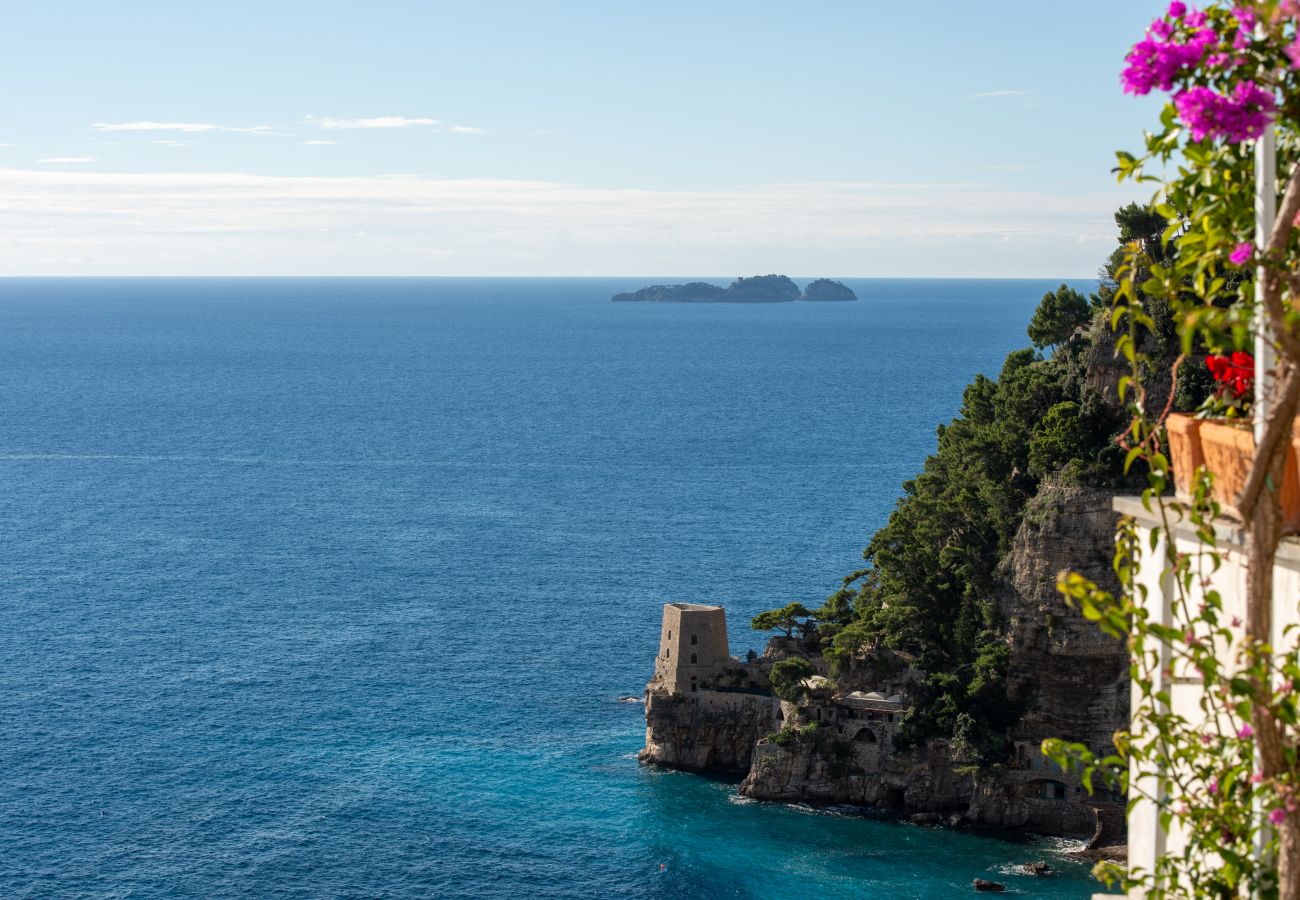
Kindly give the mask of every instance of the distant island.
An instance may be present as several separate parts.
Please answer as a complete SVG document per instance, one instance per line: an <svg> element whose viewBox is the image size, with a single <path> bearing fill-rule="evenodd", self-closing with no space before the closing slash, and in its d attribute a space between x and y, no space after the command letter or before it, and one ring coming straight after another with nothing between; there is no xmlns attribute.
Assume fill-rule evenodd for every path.
<svg viewBox="0 0 1300 900"><path fill-rule="evenodd" d="M616 302L667 302L690 303L725 302L738 303L763 303L803 301L842 301L857 300L855 293L841 282L823 278L812 281L803 292L788 276L770 274L766 275L739 278L726 288L706 282L694 282L678 285L652 285L635 291L616 294L611 299Z"/></svg>

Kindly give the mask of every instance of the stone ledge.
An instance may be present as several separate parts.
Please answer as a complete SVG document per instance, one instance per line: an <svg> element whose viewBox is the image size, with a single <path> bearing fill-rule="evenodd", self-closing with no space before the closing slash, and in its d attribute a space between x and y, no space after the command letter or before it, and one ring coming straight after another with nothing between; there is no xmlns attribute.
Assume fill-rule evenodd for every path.
<svg viewBox="0 0 1300 900"><path fill-rule="evenodd" d="M1133 517L1140 525L1149 528L1158 527L1162 524L1156 509L1149 511L1144 507L1140 496L1122 495L1113 498L1112 508L1120 514ZM1230 549L1245 553L1246 547L1246 533L1241 522L1221 516L1214 524L1216 535L1220 542ZM1283 538L1276 555L1278 562L1300 564L1300 536L1292 535ZM1175 510L1170 509L1168 513L1174 534L1180 538L1196 540L1195 528Z"/></svg>

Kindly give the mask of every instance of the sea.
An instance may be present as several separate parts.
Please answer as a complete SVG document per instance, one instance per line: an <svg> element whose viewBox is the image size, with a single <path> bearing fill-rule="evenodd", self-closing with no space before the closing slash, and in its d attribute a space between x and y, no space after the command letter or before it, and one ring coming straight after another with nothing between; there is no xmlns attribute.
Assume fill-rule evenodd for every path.
<svg viewBox="0 0 1300 900"><path fill-rule="evenodd" d="M1060 841L960 833L836 809L749 802L734 782L641 766L644 685L652 672L663 602L724 604L733 655L764 644L748 623L757 612L797 600L816 605L863 565L862 549L887 517L977 372L996 376L1005 353L1026 345L1025 323L1053 280L847 280L859 303L711 304L610 303L610 295L660 279L203 279L0 279L0 897L9 898L948 898L969 894L974 877L1000 881L1025 898L1085 898L1100 888ZM1014 866L1043 858L1061 873L1046 880L1019 875Z"/></svg>

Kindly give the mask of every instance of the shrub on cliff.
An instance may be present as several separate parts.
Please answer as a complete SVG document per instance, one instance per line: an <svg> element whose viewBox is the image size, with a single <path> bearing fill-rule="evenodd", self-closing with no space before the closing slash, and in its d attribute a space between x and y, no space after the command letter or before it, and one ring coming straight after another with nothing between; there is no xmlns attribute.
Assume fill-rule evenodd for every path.
<svg viewBox="0 0 1300 900"><path fill-rule="evenodd" d="M775 693L782 699L793 702L804 692L802 681L814 673L813 667L809 661L801 657L791 657L775 663L769 676Z"/></svg>

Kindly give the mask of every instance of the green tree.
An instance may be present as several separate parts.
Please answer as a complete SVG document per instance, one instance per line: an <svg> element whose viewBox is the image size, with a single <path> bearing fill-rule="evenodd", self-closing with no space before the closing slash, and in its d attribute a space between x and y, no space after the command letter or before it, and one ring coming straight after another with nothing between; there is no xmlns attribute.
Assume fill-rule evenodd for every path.
<svg viewBox="0 0 1300 900"><path fill-rule="evenodd" d="M814 673L814 668L808 660L801 657L789 657L775 663L769 677L774 690L778 697L792 702L805 692L802 682Z"/></svg>
<svg viewBox="0 0 1300 900"><path fill-rule="evenodd" d="M802 637L806 635L815 622L814 614L801 603L793 602L780 609L761 613L752 620L752 629L762 631L783 630L787 637L792 637L795 630L799 630Z"/></svg>
<svg viewBox="0 0 1300 900"><path fill-rule="evenodd" d="M1074 401L1067 400L1053 405L1034 429L1030 440L1029 451L1029 463L1032 471L1040 474L1049 472L1073 460L1084 457L1095 441L1082 417L1079 404Z"/></svg>
<svg viewBox="0 0 1300 900"><path fill-rule="evenodd" d="M1034 314L1027 329L1028 336L1036 347L1043 349L1066 343L1078 329L1088 324L1094 312L1088 300L1076 291L1063 284L1056 291L1045 294Z"/></svg>

